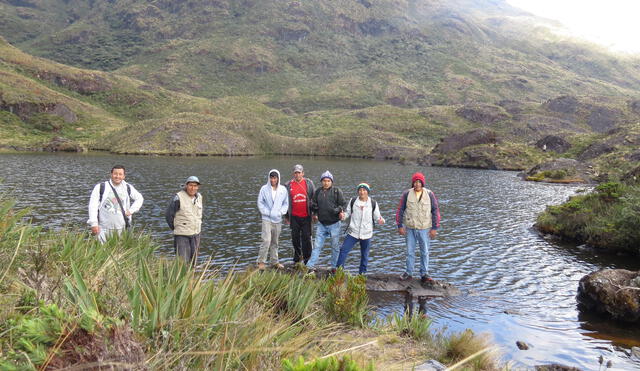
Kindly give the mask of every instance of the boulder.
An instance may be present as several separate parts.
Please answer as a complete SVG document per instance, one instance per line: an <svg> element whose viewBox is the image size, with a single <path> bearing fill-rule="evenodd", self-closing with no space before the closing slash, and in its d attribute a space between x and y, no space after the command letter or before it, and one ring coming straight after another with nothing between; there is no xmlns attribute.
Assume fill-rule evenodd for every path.
<svg viewBox="0 0 640 371"><path fill-rule="evenodd" d="M534 369L536 371L582 371L581 369L574 367L567 366L558 364L552 364L548 365L543 365L535 366Z"/></svg>
<svg viewBox="0 0 640 371"><path fill-rule="evenodd" d="M471 105L466 105L460 108L455 111L457 115L466 119L472 122L487 126L509 119L510 117L502 107L486 104L469 104Z"/></svg>
<svg viewBox="0 0 640 371"><path fill-rule="evenodd" d="M628 172L621 177L621 180L624 182L631 183L635 183L639 181L640 181L640 166L637 166L637 167Z"/></svg>
<svg viewBox="0 0 640 371"><path fill-rule="evenodd" d="M634 113L638 115L640 115L640 100L633 100L628 102L628 106L630 110Z"/></svg>
<svg viewBox="0 0 640 371"><path fill-rule="evenodd" d="M453 153L471 145L488 144L495 144L500 142L497 133L491 130L482 128L469 131L459 134L455 134L441 139L441 142L436 145L432 151L432 154L444 154Z"/></svg>
<svg viewBox="0 0 640 371"><path fill-rule="evenodd" d="M580 105L578 99L572 96L562 96L549 100L544 103L544 107L549 110L553 112L572 115L577 113Z"/></svg>
<svg viewBox="0 0 640 371"><path fill-rule="evenodd" d="M527 180L543 181L553 181L565 183L567 182L576 183L591 183L591 170L583 163L574 159L563 158L559 158L554 160L539 164L525 172L524 176L527 176Z"/></svg>
<svg viewBox="0 0 640 371"><path fill-rule="evenodd" d="M635 323L640 323L640 288L631 285L632 280L637 279L640 275L640 271L632 271L621 269L604 269L590 274L584 277L579 281L577 298L579 310L587 312L593 312L607 316L616 320Z"/></svg>
<svg viewBox="0 0 640 371"><path fill-rule="evenodd" d="M561 137L554 135L548 135L543 138L537 141L535 145L536 147L541 149L545 151L553 151L557 153L564 153L571 148L571 144Z"/></svg>
<svg viewBox="0 0 640 371"><path fill-rule="evenodd" d="M591 127L595 132L601 133L605 133L610 130L614 129L623 119L623 114L621 110L604 107L595 106L591 110L587 118L587 125Z"/></svg>
<svg viewBox="0 0 640 371"><path fill-rule="evenodd" d="M595 142L587 147L583 152L578 155L578 160L585 161L593 159L607 153L613 152L616 148L612 145L606 142Z"/></svg>
<svg viewBox="0 0 640 371"><path fill-rule="evenodd" d="M48 144L43 147L43 150L47 152L84 152L87 150L77 143L73 141L63 137L54 137Z"/></svg>

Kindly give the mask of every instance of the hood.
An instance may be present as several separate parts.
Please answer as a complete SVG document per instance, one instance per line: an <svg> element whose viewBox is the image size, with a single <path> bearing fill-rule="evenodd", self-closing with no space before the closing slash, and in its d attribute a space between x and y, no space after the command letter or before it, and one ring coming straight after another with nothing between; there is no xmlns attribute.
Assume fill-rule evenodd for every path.
<svg viewBox="0 0 640 371"><path fill-rule="evenodd" d="M273 172L276 172L278 175L278 187L281 183L281 177L280 172L276 169L271 169L267 174L267 180L266 184L269 185L270 185L270 179L269 174Z"/></svg>

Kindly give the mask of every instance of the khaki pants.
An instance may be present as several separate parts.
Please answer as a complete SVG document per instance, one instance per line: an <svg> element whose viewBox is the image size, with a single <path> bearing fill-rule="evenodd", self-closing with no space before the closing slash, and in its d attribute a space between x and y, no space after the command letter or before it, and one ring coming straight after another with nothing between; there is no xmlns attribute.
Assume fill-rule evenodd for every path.
<svg viewBox="0 0 640 371"><path fill-rule="evenodd" d="M279 238L281 231L281 223L273 223L262 219L262 243L259 250L257 263L266 263L267 258L267 254L269 254L269 264L278 264L278 258Z"/></svg>

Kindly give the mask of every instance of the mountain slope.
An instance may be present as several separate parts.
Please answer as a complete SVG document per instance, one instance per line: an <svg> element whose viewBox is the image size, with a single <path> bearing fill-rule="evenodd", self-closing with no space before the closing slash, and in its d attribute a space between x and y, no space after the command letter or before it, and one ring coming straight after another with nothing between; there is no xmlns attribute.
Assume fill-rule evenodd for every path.
<svg viewBox="0 0 640 371"><path fill-rule="evenodd" d="M640 60L616 58L591 46L564 41L531 24L533 18L499 0L408 1L394 0L319 0L311 2L264 0L194 0L173 1L96 0L78 7L74 1L54 0L46 5L44 1L26 0L32 7L2 5L9 17L30 24L18 11L34 13L31 20L41 20L40 14L56 4L70 12L53 11L47 19L54 32L9 33L9 22L2 22L0 31L27 51L72 65L109 70L118 68L120 73L193 95L216 98L232 95L251 96L273 107L286 107L298 112L337 108L361 108L383 104L410 107L477 102L495 103L505 98L538 102L561 95L602 95L637 96L640 89Z"/></svg>

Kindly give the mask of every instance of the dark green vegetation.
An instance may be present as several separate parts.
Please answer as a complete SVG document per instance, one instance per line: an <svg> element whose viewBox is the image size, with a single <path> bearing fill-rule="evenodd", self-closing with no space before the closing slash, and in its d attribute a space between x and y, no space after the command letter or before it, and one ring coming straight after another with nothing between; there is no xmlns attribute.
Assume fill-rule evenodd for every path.
<svg viewBox="0 0 640 371"><path fill-rule="evenodd" d="M595 247L615 252L620 251L640 256L640 186L636 181L627 183L609 182L599 184L593 192L583 195L574 196L562 205L547 207L546 211L538 217L536 226L541 232L553 234L578 243L585 243Z"/></svg>
<svg viewBox="0 0 640 371"><path fill-rule="evenodd" d="M496 369L495 359L488 355L469 356L489 347L485 339L467 333L447 337L429 330L431 320L423 315L397 316L372 322L368 310L364 277L349 277L341 270L327 281L304 277L304 272L289 274L271 271L231 272L223 276L208 264L201 272L187 268L181 261L158 256L156 243L145 236L129 233L101 245L85 234L68 231L45 232L23 221L28 211L16 211L11 200L0 194L0 261L5 262L0 269L0 370L59 369L72 366L81 368L182 369L218 369L352 370L397 367L406 369L432 358L451 364L462 361L472 370Z"/></svg>
<svg viewBox="0 0 640 371"><path fill-rule="evenodd" d="M521 170L558 157L577 158L592 165L597 176L610 173L614 163L638 163L638 154L630 150L640 142L636 131L640 118L640 61L636 58L613 55L592 45L560 37L538 25L545 22L514 9L501 0L403 1L396 0L240 1L218 0L144 1L16 0L0 2L0 35L25 52L66 64L61 65L30 57L1 42L0 57L0 143L4 148L63 150L103 149L121 153L244 155L270 153L415 159L439 165ZM549 134L560 136L571 146L566 152L545 151L535 143ZM628 137L603 151L589 147L616 135ZM465 140L476 128L490 132L490 140ZM455 141L459 145L435 147L442 139Z"/></svg>

